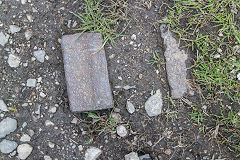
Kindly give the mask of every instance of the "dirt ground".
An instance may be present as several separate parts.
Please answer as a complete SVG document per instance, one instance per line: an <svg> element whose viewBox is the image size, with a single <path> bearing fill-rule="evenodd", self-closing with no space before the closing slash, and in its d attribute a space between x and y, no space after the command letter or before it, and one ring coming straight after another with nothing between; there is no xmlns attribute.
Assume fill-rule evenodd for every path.
<svg viewBox="0 0 240 160"><path fill-rule="evenodd" d="M144 0L139 1L129 0L128 8L130 23L124 33L125 36L117 39L117 47L105 45L110 82L114 96L115 108L115 113L121 116L121 123L127 124L128 136L121 138L114 132L104 132L99 135L93 134L94 138L91 144L86 144L89 140L88 126L83 120L88 120L85 113L73 113L69 110L67 92L65 81L62 54L60 40L62 35L76 33L73 26L76 20L78 26L80 22L71 12L81 12L82 1L36 0L29 1L23 4L18 0L1 0L0 11L0 18L1 22L0 31L7 33L9 25L14 24L22 28L20 32L10 35L9 42L0 49L0 98L4 100L8 107L15 107L17 111L10 111L3 114L0 118L11 117L17 119L18 127L16 131L6 137L10 140L14 140L21 145L20 138L23 133L34 132L29 143L34 149L28 159L42 159L47 155L53 159L84 160L84 153L89 146L99 147L103 152L98 159L113 160L123 159L125 155L133 151L140 155L149 154L153 160L180 160L184 159L195 160L234 159L234 155L224 146L215 142L210 135L203 135L198 126L191 121L189 115L190 109L186 101L198 103L200 99L197 95L184 97L185 101L179 100L172 103L168 97L169 91L165 67L162 63L159 68L155 65L147 64L153 57L153 52L157 51L163 60L164 47L158 22L167 10L165 3L171 3L167 1L154 0L149 10L144 4ZM152 91L158 89L162 91L164 103L162 115L155 117L149 117L146 113L144 106ZM13 52L21 58L20 66L12 69L7 62L8 55ZM43 63L33 60L33 52L39 49L45 50L47 57ZM42 79L35 88L25 87L28 78L38 79L40 76ZM129 114L126 108L127 99L133 103L136 109L135 113ZM11 159L17 159L16 155L0 154L0 159L6 160ZM24 34L26 30L31 30L33 34L30 40L26 40ZM115 86L137 86L129 91ZM51 107L57 107L56 113L48 112ZM99 112L103 115L109 115L111 110ZM54 126L46 126L46 120L53 122ZM74 124L70 121L78 117L78 122ZM136 34L136 40L131 39L132 34ZM46 97L39 96L40 92L44 92ZM27 15L32 15L32 20L27 19ZM36 111L40 108L40 114L36 115ZM24 122L28 123L26 127L22 126ZM127 24L120 24L122 29ZM78 148L82 144L83 150ZM25 68L24 63L28 64Z"/></svg>

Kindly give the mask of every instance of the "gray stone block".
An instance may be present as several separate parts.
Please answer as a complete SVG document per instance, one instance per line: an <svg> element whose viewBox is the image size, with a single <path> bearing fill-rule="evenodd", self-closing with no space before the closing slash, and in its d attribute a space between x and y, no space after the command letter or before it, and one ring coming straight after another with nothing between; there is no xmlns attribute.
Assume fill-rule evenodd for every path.
<svg viewBox="0 0 240 160"><path fill-rule="evenodd" d="M63 50L64 66L66 80L69 102L71 111L76 112L81 112L93 110L98 110L105 109L113 107L113 101L112 94L109 82L107 67L107 62L106 60L104 48L101 49L103 42L100 33L83 33L81 34L66 35L62 37L61 45Z"/></svg>

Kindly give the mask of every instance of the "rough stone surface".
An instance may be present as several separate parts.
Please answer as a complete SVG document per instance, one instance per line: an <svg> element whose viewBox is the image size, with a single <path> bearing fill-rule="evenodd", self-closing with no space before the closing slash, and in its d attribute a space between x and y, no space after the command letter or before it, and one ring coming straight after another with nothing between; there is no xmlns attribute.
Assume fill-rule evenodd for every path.
<svg viewBox="0 0 240 160"><path fill-rule="evenodd" d="M9 27L9 31L8 32L12 34L19 32L21 29L21 28L15 25L10 25Z"/></svg>
<svg viewBox="0 0 240 160"><path fill-rule="evenodd" d="M128 112L131 114L135 112L135 108L133 104L129 101L127 101L126 107Z"/></svg>
<svg viewBox="0 0 240 160"><path fill-rule="evenodd" d="M165 49L164 55L166 59L166 67L168 79L171 91L171 95L173 99L178 99L184 96L185 92L186 94L190 88L186 78L187 74L187 70L185 62L186 61L188 57L184 50L180 50L179 45L173 35L167 28L165 24L162 24L160 28L161 32L161 35L164 41Z"/></svg>
<svg viewBox="0 0 240 160"><path fill-rule="evenodd" d="M144 154L146 155L139 156L139 159L142 160L152 160L149 154Z"/></svg>
<svg viewBox="0 0 240 160"><path fill-rule="evenodd" d="M7 36L2 32L0 32L0 45L4 47L7 42L8 42L9 36Z"/></svg>
<svg viewBox="0 0 240 160"><path fill-rule="evenodd" d="M122 125L121 125L116 128L117 134L121 137L125 137L127 134L128 133L126 127Z"/></svg>
<svg viewBox="0 0 240 160"><path fill-rule="evenodd" d="M161 89L157 90L155 94L150 97L146 102L145 105L145 109L147 113L150 117L155 116L159 116L157 115L161 114L163 102L162 99L162 95L160 90Z"/></svg>
<svg viewBox="0 0 240 160"><path fill-rule="evenodd" d="M95 160L101 155L102 151L99 149L95 147L90 147L90 148L86 150L85 156L85 160Z"/></svg>
<svg viewBox="0 0 240 160"><path fill-rule="evenodd" d="M33 31L28 30L25 32L25 36L26 40L30 40L31 38L33 33L31 32Z"/></svg>
<svg viewBox="0 0 240 160"><path fill-rule="evenodd" d="M33 147L28 144L22 144L18 146L17 150L19 159L23 160L27 159L27 158L31 153L33 149Z"/></svg>
<svg viewBox="0 0 240 160"><path fill-rule="evenodd" d="M8 63L10 67L17 68L19 66L20 62L20 58L18 56L11 54L10 54L8 58Z"/></svg>
<svg viewBox="0 0 240 160"><path fill-rule="evenodd" d="M81 34L68 35L63 36L61 43L63 52L65 75L67 83L68 96L70 104L70 107L73 112L80 112L92 110L97 110L111 108L113 107L113 102L111 90L109 82L107 67L107 63L104 49L102 49L102 41L101 37L99 33L85 33Z"/></svg>
<svg viewBox="0 0 240 160"><path fill-rule="evenodd" d="M38 51L34 51L33 53L34 57L40 62L43 63L44 62L45 56L46 54L44 50L36 50Z"/></svg>
<svg viewBox="0 0 240 160"><path fill-rule="evenodd" d="M126 155L125 156L125 160L139 160L138 154L136 152L132 152Z"/></svg>
<svg viewBox="0 0 240 160"><path fill-rule="evenodd" d="M4 139L0 144L0 151L5 154L6 154L10 153L17 148L18 144L17 143L13 141L7 140Z"/></svg>
<svg viewBox="0 0 240 160"><path fill-rule="evenodd" d="M35 79L28 79L27 82L27 86L30 87L35 87L36 85L37 80Z"/></svg>
<svg viewBox="0 0 240 160"><path fill-rule="evenodd" d="M4 111L4 112L8 111L7 105L5 104L3 100L0 100L0 111Z"/></svg>
<svg viewBox="0 0 240 160"><path fill-rule="evenodd" d="M17 121L14 119L8 117L4 119L0 122L0 138L3 138L4 137L10 133L16 130L17 126Z"/></svg>
<svg viewBox="0 0 240 160"><path fill-rule="evenodd" d="M32 139L31 138L29 135L25 134L23 134L20 139L21 142L28 142Z"/></svg>

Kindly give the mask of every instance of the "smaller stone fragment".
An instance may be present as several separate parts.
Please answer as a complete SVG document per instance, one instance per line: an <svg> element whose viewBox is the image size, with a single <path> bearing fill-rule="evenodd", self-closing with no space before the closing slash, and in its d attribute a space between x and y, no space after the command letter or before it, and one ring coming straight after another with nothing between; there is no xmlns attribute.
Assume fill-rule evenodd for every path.
<svg viewBox="0 0 240 160"><path fill-rule="evenodd" d="M121 137L125 137L127 134L128 133L126 127L123 125L121 125L116 128L117 134Z"/></svg>
<svg viewBox="0 0 240 160"><path fill-rule="evenodd" d="M237 78L240 82L240 73L237 74Z"/></svg>
<svg viewBox="0 0 240 160"><path fill-rule="evenodd" d="M52 158L50 156L46 155L44 156L44 160L52 160Z"/></svg>
<svg viewBox="0 0 240 160"><path fill-rule="evenodd" d="M43 63L44 61L45 56L46 54L44 50L37 50L39 51L34 51L34 53L33 53L35 57L39 62Z"/></svg>
<svg viewBox="0 0 240 160"><path fill-rule="evenodd" d="M147 154L140 156L139 159L142 160L152 160L149 154Z"/></svg>
<svg viewBox="0 0 240 160"><path fill-rule="evenodd" d="M26 40L30 40L32 36L32 31L28 30L25 32L25 36Z"/></svg>
<svg viewBox="0 0 240 160"><path fill-rule="evenodd" d="M17 121L14 119L8 117L4 119L0 122L0 138L3 138L4 137L10 133L16 130L17 126Z"/></svg>
<svg viewBox="0 0 240 160"><path fill-rule="evenodd" d="M7 36L2 32L0 32L0 45L4 47L4 46L8 41L9 37L7 34Z"/></svg>
<svg viewBox="0 0 240 160"><path fill-rule="evenodd" d="M5 104L3 100L0 100L0 111L4 111L4 112L8 111L7 105Z"/></svg>
<svg viewBox="0 0 240 160"><path fill-rule="evenodd" d="M145 109L147 113L150 117L155 116L159 116L157 115L161 114L163 102L162 100L162 96L160 90L161 89L157 90L155 94L150 97L146 102L145 105Z"/></svg>
<svg viewBox="0 0 240 160"><path fill-rule="evenodd" d="M30 87L35 87L36 85L36 81L37 83L36 79L28 79L27 82L27 86Z"/></svg>
<svg viewBox="0 0 240 160"><path fill-rule="evenodd" d="M20 58L17 56L13 54L10 54L8 58L8 63L10 67L17 68L19 66L20 62Z"/></svg>
<svg viewBox="0 0 240 160"><path fill-rule="evenodd" d="M12 34L19 32L21 29L21 28L15 25L10 25L9 28L8 32Z"/></svg>
<svg viewBox="0 0 240 160"><path fill-rule="evenodd" d="M135 108L133 104L129 101L127 101L126 107L128 112L131 114L135 112Z"/></svg>
<svg viewBox="0 0 240 160"><path fill-rule="evenodd" d="M95 147L90 147L90 148L86 150L85 156L85 160L96 160L101 154L102 152L103 151Z"/></svg>
<svg viewBox="0 0 240 160"><path fill-rule="evenodd" d="M49 127L50 126L54 126L54 123L49 120L46 120L45 122L45 126Z"/></svg>
<svg viewBox="0 0 240 160"><path fill-rule="evenodd" d="M20 139L21 142L28 142L32 139L31 138L29 135L25 134L23 134Z"/></svg>
<svg viewBox="0 0 240 160"><path fill-rule="evenodd" d="M138 154L136 152L132 152L126 155L125 156L125 160L139 160Z"/></svg>
<svg viewBox="0 0 240 160"><path fill-rule="evenodd" d="M31 153L33 149L33 147L31 145L27 144L22 144L18 146L17 149L19 159L23 160L27 159L27 158Z"/></svg>
<svg viewBox="0 0 240 160"><path fill-rule="evenodd" d="M16 142L4 139L0 144L0 151L5 154L6 154L10 153L17 148L18 144Z"/></svg>

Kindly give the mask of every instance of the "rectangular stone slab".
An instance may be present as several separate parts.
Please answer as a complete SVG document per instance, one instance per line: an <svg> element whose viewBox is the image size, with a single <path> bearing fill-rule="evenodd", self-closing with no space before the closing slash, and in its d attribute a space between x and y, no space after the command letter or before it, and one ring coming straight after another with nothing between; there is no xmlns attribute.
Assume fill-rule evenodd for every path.
<svg viewBox="0 0 240 160"><path fill-rule="evenodd" d="M112 94L110 86L107 68L107 63L103 46L102 48L103 42L100 33L77 33L79 34L67 35L63 36L62 39L61 44L63 52L64 67L70 108L72 112L81 112L93 110L100 110L114 107L113 106L113 101Z"/></svg>

